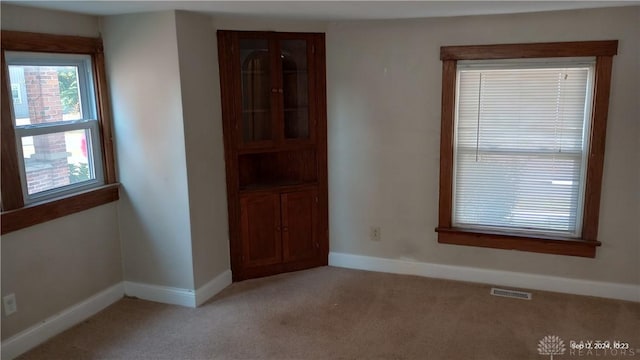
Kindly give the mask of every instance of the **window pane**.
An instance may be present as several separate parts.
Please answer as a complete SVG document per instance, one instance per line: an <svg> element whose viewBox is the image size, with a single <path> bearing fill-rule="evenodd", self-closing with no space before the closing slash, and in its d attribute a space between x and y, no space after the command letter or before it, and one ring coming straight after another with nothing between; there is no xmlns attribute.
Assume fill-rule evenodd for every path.
<svg viewBox="0 0 640 360"><path fill-rule="evenodd" d="M576 226L581 164L581 156L564 156L560 155L539 156L522 154L482 153L477 162L475 152L461 152L457 155L460 165L457 170L456 189L456 217L458 224L524 229L531 229L573 232Z"/></svg>
<svg viewBox="0 0 640 360"><path fill-rule="evenodd" d="M267 39L239 39L241 57L240 55L242 83L242 109L243 119L242 126L243 142L249 142L272 139L271 98L272 90L271 81L269 45Z"/></svg>
<svg viewBox="0 0 640 360"><path fill-rule="evenodd" d="M80 90L79 72L77 66L45 66L9 65L9 74L12 90L16 126L84 119L83 118Z"/></svg>
<svg viewBox="0 0 640 360"><path fill-rule="evenodd" d="M308 92L309 82L307 70L307 42L304 40L281 40L281 53L283 84L284 120L284 134L286 139L309 138L309 109Z"/></svg>
<svg viewBox="0 0 640 360"><path fill-rule="evenodd" d="M585 114L585 104L588 69L534 69L475 71L465 71L460 73L459 140L461 146L479 147L490 149L517 149L526 150L569 151L580 152L583 146L582 136Z"/></svg>
<svg viewBox="0 0 640 360"><path fill-rule="evenodd" d="M92 158L90 142L91 137L90 130L86 129L31 136L21 137L28 194L32 195L40 192L95 179L95 174L92 167Z"/></svg>
<svg viewBox="0 0 640 360"><path fill-rule="evenodd" d="M22 103L22 99L21 86L18 84L11 84L12 101L13 101L14 106L21 105Z"/></svg>
<svg viewBox="0 0 640 360"><path fill-rule="evenodd" d="M583 155L589 104L587 98L591 68L585 66L572 68L503 69L479 70L460 69L459 75L456 124L454 223L460 226L480 226L524 230L564 232L568 235L579 235L585 159Z"/></svg>

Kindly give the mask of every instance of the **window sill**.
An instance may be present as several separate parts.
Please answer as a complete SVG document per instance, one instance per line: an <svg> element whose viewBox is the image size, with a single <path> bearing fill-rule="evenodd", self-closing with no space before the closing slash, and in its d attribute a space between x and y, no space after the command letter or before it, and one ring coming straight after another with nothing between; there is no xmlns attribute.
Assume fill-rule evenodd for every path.
<svg viewBox="0 0 640 360"><path fill-rule="evenodd" d="M115 183L106 185L79 193L43 202L31 204L18 209L5 211L1 213L1 235L21 229L72 214L115 201L119 199L119 184Z"/></svg>
<svg viewBox="0 0 640 360"><path fill-rule="evenodd" d="M529 236L518 234L509 233L489 232L457 228L440 228L436 228L439 243L472 246L512 250L516 250L541 253L595 258L596 248L602 244L598 241L593 241L571 238L536 236Z"/></svg>

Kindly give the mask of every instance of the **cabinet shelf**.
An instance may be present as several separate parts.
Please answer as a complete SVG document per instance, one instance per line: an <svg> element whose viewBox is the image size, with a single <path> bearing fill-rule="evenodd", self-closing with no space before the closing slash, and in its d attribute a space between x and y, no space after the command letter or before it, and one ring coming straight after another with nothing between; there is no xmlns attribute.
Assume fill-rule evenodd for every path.
<svg viewBox="0 0 640 360"><path fill-rule="evenodd" d="M240 187L239 192L242 194L257 192L268 191L279 191L277 192L296 190L308 187L315 187L319 185L316 181L312 182L296 181L290 181L288 182L270 182L249 184L244 186Z"/></svg>
<svg viewBox="0 0 640 360"><path fill-rule="evenodd" d="M273 153L287 151L293 151L308 150L315 149L316 145L312 143L286 143L278 147L248 148L238 149L237 152L240 155L258 154Z"/></svg>
<svg viewBox="0 0 640 360"><path fill-rule="evenodd" d="M297 150L291 150L272 152L255 153L239 155L238 160L238 168L239 172L238 181L239 189L242 189L254 187L286 185L317 182L316 151L312 148Z"/></svg>

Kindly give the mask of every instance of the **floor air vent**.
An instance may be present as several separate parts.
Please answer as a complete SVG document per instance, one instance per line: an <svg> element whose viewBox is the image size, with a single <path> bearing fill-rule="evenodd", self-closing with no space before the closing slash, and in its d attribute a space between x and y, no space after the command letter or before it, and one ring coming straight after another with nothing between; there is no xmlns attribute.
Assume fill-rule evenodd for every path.
<svg viewBox="0 0 640 360"><path fill-rule="evenodd" d="M502 289L498 288L492 288L490 293L491 295L505 297L521 299L526 300L530 300L532 299L532 295L531 293L519 291Z"/></svg>

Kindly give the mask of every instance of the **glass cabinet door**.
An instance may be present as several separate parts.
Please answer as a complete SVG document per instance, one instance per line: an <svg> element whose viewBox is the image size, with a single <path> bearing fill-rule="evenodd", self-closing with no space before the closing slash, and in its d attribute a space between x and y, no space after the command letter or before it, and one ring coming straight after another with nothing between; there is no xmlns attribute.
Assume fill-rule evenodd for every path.
<svg viewBox="0 0 640 360"><path fill-rule="evenodd" d="M241 126L241 136L243 144L268 140L272 140L273 134L272 108L271 61L270 48L268 39L239 38L241 78L242 119Z"/></svg>
<svg viewBox="0 0 640 360"><path fill-rule="evenodd" d="M308 44L307 40L295 39L291 40L287 39L280 40L280 54L282 70L282 82L284 133L284 139L310 139L309 103L309 81L307 51Z"/></svg>

